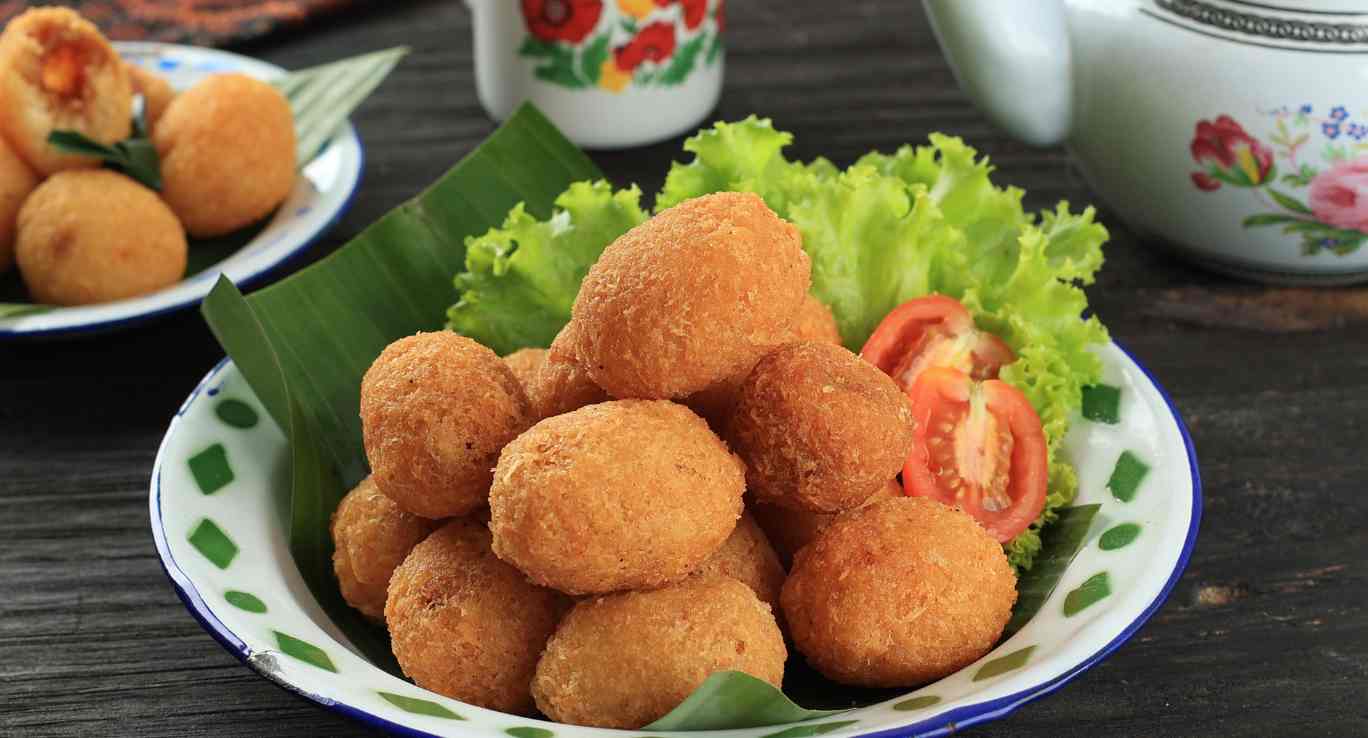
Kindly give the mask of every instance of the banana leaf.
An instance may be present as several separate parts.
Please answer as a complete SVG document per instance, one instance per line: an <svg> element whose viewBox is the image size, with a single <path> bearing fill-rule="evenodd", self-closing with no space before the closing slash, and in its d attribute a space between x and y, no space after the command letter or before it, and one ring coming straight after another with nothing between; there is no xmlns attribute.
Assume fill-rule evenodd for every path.
<svg viewBox="0 0 1368 738"><path fill-rule="evenodd" d="M329 257L276 284L244 297L228 280L220 280L200 308L211 329L291 443L292 485L289 495L291 550L303 577L325 611L360 650L378 666L398 675L383 632L364 623L341 600L332 571L328 521L340 498L367 473L359 419L359 386L366 368L389 342L418 331L442 329L447 307L457 298L451 276L464 268L465 240L500 225L511 208L521 202L537 218L549 217L555 198L573 182L602 178L598 168L530 105L520 108L490 138L423 193L396 208ZM739 672L716 673L670 714L648 727L652 730L703 730L741 728L810 720L890 698L899 692L843 688L824 681L798 658L791 660L784 692ZM1021 577L1022 590L1044 595L1023 599L1016 616L1025 623L1043 603L1073 554L1084 544L1093 509L1063 518L1077 523L1047 528L1046 543L1057 566L1039 566ZM813 736L846 723L806 723Z"/></svg>

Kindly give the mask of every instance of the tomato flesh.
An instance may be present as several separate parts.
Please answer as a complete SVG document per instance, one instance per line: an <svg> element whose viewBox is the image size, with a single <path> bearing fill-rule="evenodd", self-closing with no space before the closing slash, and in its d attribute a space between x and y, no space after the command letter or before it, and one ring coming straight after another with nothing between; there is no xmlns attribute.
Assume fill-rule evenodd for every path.
<svg viewBox="0 0 1368 738"><path fill-rule="evenodd" d="M1043 511L1047 490L1047 448L1040 419L1022 392L999 380L976 381L963 371L944 367L932 367L923 371L910 391L916 424L913 448L902 474L906 494L927 497L958 507L977 519L996 540L1006 543L1027 528Z"/></svg>
<svg viewBox="0 0 1368 738"><path fill-rule="evenodd" d="M977 329L968 310L958 301L944 295L930 295L903 303L884 318L861 350L861 356L892 377L904 391L909 391L922 373L933 367L945 367L957 369L978 380L995 379L1001 367L1015 360L1013 352L999 337Z"/></svg>

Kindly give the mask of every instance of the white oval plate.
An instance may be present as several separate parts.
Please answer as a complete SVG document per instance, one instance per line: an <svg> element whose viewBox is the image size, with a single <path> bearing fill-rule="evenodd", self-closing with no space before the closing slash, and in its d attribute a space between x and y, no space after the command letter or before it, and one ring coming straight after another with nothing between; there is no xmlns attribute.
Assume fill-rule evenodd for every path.
<svg viewBox="0 0 1368 738"><path fill-rule="evenodd" d="M563 725L491 711L442 697L381 671L362 658L319 608L290 557L284 515L276 510L289 496L289 451L283 434L271 421L234 365L225 359L207 375L174 417L159 450L151 479L150 514L154 538L166 572L193 616L227 649L266 677L335 711L402 735L497 738L608 738L625 732ZM1114 343L1097 350L1104 362L1106 383L1122 388L1121 424L1106 425L1078 419L1065 444L1081 478L1078 504L1101 503L1086 543L1041 611L1022 629L974 665L944 679L885 702L796 726L720 731L709 735L755 738L811 736L935 736L1002 716L1024 703L1056 689L1121 646L1159 608L1184 569L1196 537L1201 505L1198 467L1191 441L1175 407L1144 369ZM1118 501L1106 487L1119 455L1128 449L1152 467L1131 502ZM1084 581L1105 572L1111 593L1073 615L1065 615L1064 602ZM1103 533L1125 523L1140 526L1140 534L1126 547L1105 551L1099 544ZM211 492L197 481L191 465L198 467Z"/></svg>
<svg viewBox="0 0 1368 738"><path fill-rule="evenodd" d="M199 303L222 273L240 287L248 286L305 249L337 220L349 205L360 179L364 154L356 131L349 122L301 171L293 191L259 233L229 257L169 287L151 294L97 305L56 308L38 313L0 318L0 339L84 334L112 330ZM114 46L126 60L161 74L178 90L187 88L208 74L233 71L268 80L287 73L280 67L234 53L214 49L150 42L115 42Z"/></svg>

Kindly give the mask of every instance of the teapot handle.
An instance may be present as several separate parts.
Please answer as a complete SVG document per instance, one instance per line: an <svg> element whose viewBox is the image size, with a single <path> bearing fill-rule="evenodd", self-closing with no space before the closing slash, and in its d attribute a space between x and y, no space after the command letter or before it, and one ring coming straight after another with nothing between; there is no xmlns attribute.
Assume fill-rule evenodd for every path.
<svg viewBox="0 0 1368 738"><path fill-rule="evenodd" d="M1030 145L1045 146L1060 144L1068 138L1072 114L1071 52L1063 0L924 0L932 26L960 86L994 123Z"/></svg>

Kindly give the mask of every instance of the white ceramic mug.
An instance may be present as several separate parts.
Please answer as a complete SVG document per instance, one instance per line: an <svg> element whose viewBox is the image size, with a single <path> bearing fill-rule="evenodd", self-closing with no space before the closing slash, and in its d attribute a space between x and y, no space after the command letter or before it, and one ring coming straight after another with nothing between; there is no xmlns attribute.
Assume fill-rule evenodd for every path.
<svg viewBox="0 0 1368 738"><path fill-rule="evenodd" d="M1368 76L1368 2L1343 0L925 0L937 34L961 84L994 121L1029 144L1066 144L1095 191L1127 224L1216 269L1264 281L1334 283L1368 280L1368 90L1358 83Z"/></svg>
<svg viewBox="0 0 1368 738"><path fill-rule="evenodd" d="M466 0L474 16L474 43L478 97L493 118L502 120L524 101L531 100L575 143L592 148L621 148L657 142L695 128L715 106L721 91L725 61L725 0Z"/></svg>

